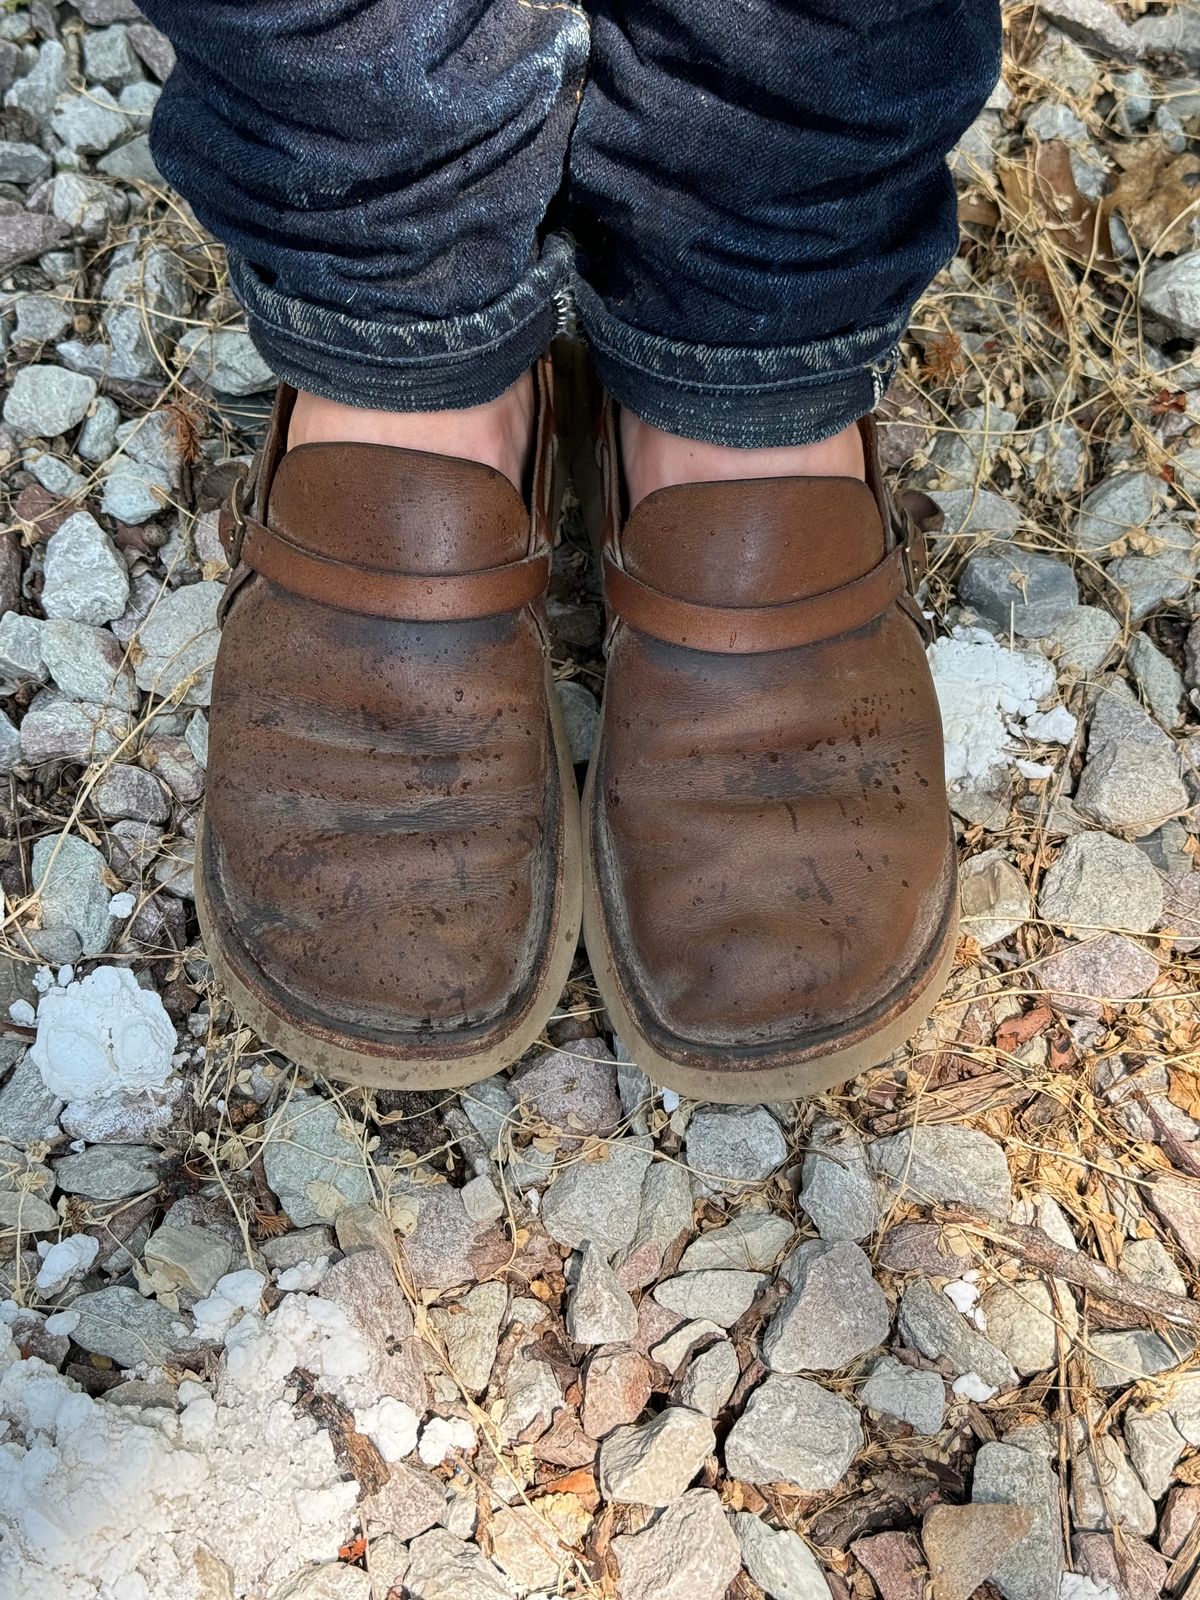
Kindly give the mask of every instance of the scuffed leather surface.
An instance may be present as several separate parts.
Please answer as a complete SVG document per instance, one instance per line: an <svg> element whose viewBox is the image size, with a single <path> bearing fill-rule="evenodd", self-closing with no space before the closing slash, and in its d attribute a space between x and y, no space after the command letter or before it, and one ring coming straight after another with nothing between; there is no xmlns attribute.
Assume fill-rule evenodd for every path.
<svg viewBox="0 0 1200 1600"><path fill-rule="evenodd" d="M920 635L910 617L896 604L874 623L819 644L749 656L722 655L659 642L618 622L610 645L602 739L595 785L594 835L609 943L624 990L659 1048L811 1047L887 1015L921 977L944 934L956 872L944 789L941 721ZM681 597L713 604L775 603L825 591L864 573L887 553L884 521L869 488L846 480L789 480L665 489L641 503L618 540L622 560L636 576Z"/></svg>
<svg viewBox="0 0 1200 1600"><path fill-rule="evenodd" d="M548 725L541 632L530 609L471 622L436 624L396 622L314 604L254 574L244 579L226 617L214 680L206 821L216 884L227 930L268 998L303 1019L368 1039L447 1036L518 1013L539 975L553 909L561 805ZM523 557L530 543L530 519L515 491L498 475L468 463L376 446L308 446L282 460L267 497L266 519L309 548L396 570L471 571Z"/></svg>

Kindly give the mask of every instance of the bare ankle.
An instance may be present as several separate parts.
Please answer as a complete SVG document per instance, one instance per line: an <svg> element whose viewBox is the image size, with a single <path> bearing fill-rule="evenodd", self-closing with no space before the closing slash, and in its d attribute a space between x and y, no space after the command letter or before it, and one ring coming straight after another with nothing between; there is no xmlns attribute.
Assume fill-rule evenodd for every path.
<svg viewBox="0 0 1200 1600"><path fill-rule="evenodd" d="M721 481L768 477L823 476L864 478L865 466L862 439L856 423L829 438L813 444L761 449L739 449L713 445L666 433L622 408L620 419L621 453L626 490L630 509L653 490L685 483Z"/></svg>
<svg viewBox="0 0 1200 1600"><path fill-rule="evenodd" d="M501 472L521 492L532 439L534 414L534 392L531 374L527 374L494 400L475 407L429 412L388 412L341 404L304 391L298 392L288 432L288 449L317 442L361 442L385 444L481 462Z"/></svg>

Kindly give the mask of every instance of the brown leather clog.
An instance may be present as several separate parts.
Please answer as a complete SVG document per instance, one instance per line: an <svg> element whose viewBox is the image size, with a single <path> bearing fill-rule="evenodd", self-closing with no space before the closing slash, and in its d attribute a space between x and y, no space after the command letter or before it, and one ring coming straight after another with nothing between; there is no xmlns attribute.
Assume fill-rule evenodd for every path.
<svg viewBox="0 0 1200 1600"><path fill-rule="evenodd" d="M817 1092L879 1062L908 1038L936 1004L952 963L956 931L956 856L945 793L942 730L913 589L924 561L920 529L892 507L883 487L870 423L863 425L870 480L802 478L684 485L651 493L621 527L611 418L597 447L606 487L590 503L600 514L610 634L602 725L585 792L585 936L598 986L617 1032L648 1075L684 1094L718 1101L762 1101Z"/></svg>
<svg viewBox="0 0 1200 1600"><path fill-rule="evenodd" d="M455 1086L478 1080L518 1058L540 1035L561 995L577 944L580 913L579 820L572 762L551 678L542 609L562 485L548 372L543 368L531 512L503 475L478 463L366 443L315 444L284 450L293 394L281 388L256 474L251 509L234 508L222 525L232 565L213 689L207 794L199 841L197 907L210 958L246 1023L290 1058L333 1078L398 1088Z"/></svg>

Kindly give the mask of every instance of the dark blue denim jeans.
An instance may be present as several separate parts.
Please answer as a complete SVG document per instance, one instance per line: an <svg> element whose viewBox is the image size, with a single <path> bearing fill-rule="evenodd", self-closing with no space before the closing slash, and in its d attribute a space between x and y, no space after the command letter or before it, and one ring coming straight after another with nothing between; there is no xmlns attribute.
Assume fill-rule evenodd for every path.
<svg viewBox="0 0 1200 1600"><path fill-rule="evenodd" d="M998 0L601 0L588 12L557 0L144 0L141 8L174 42L179 58L153 119L152 144L159 167L228 250L232 277L262 356L284 380L345 403L402 410L466 406L492 398L514 381L577 310L607 386L621 403L665 430L734 446L793 444L828 436L873 407L886 383L913 303L956 244L955 199L944 156L979 110L999 71Z"/></svg>

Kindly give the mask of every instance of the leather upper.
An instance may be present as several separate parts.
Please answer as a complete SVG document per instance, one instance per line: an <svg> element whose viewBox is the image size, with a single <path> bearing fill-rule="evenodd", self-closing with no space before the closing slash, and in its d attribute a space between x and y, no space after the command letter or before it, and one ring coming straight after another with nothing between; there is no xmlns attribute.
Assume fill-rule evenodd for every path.
<svg viewBox="0 0 1200 1600"><path fill-rule="evenodd" d="M621 529L612 504L607 545L609 568L635 581L635 604L626 610L620 578L607 584L612 617L602 737L594 786L593 840L611 956L630 1008L664 1055L770 1047L799 1054L886 1016L920 981L945 933L955 894L955 859L945 796L940 716L906 575L921 565L921 550L902 551L895 518L875 473L870 484L848 479L778 479L679 486L647 496Z"/></svg>
<svg viewBox="0 0 1200 1600"><path fill-rule="evenodd" d="M553 421L544 418L534 484L534 516L502 474L476 463L375 444L311 444L283 453L290 396L283 392L260 464L254 505L227 518L223 533L241 562L230 584L214 681L206 823L212 895L247 982L315 1030L339 1031L366 1045L473 1039L519 1014L540 975L554 910L563 805L548 718L544 633L535 601L545 584ZM472 592L480 614L463 614L455 595Z"/></svg>

